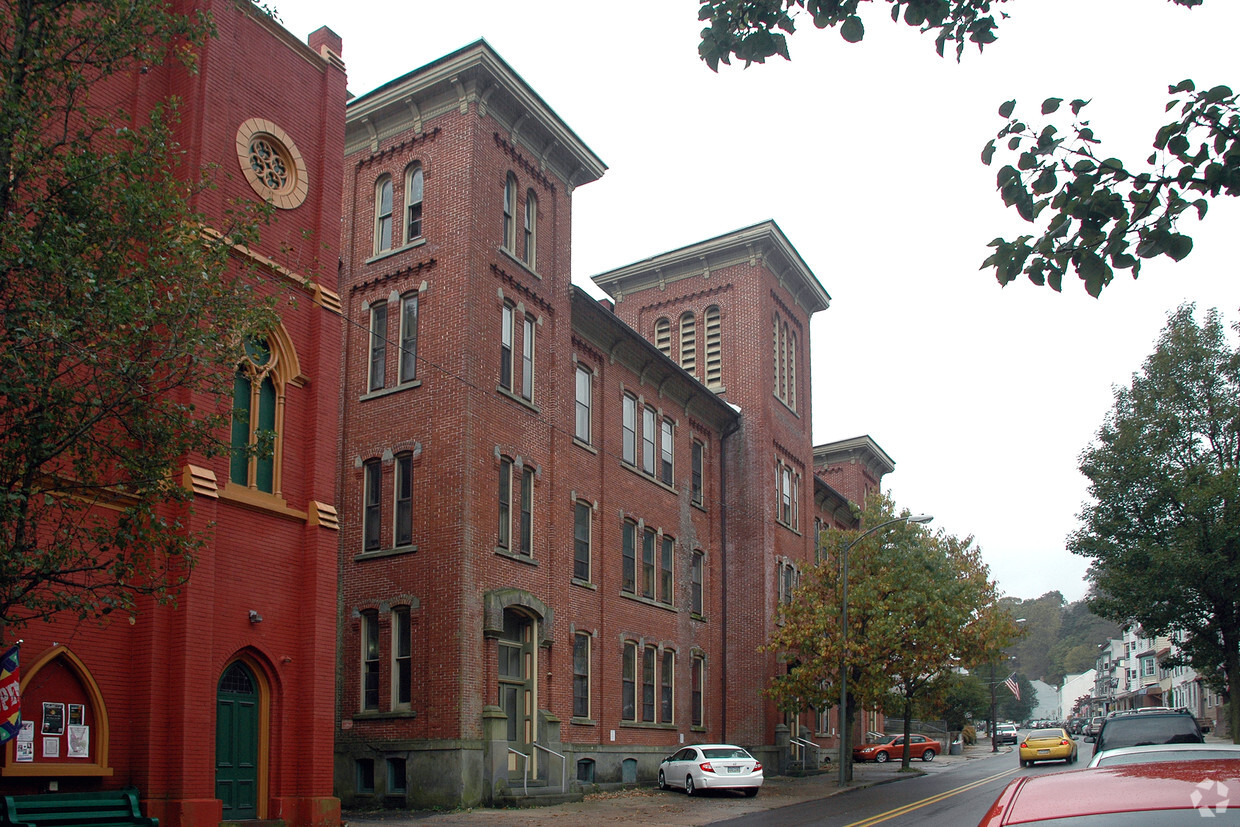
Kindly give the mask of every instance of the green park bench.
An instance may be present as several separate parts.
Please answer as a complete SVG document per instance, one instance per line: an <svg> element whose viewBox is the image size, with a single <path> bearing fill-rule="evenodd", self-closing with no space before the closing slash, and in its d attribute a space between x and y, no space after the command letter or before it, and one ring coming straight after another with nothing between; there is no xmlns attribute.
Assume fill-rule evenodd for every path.
<svg viewBox="0 0 1240 827"><path fill-rule="evenodd" d="M61 793L0 797L0 824L4 827L124 827L129 824L135 827L158 827L158 819L145 817L140 814L137 788L129 787L124 789L89 792Z"/></svg>

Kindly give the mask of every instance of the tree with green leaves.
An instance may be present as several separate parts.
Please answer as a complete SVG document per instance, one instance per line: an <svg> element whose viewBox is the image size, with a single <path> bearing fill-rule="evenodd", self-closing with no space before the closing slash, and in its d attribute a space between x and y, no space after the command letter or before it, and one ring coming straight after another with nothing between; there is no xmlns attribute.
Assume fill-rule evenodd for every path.
<svg viewBox="0 0 1240 827"><path fill-rule="evenodd" d="M1080 514L1081 525L1070 539L1069 550L1090 560L1088 575L1093 587L1091 610L1126 627L1140 626L1146 636L1174 635L1179 639L1177 663L1191 665L1211 687L1228 699L1230 721L1240 721L1240 693L1233 691L1240 677L1240 348L1232 344L1220 313L1210 310L1199 325L1192 304L1172 312L1154 351L1128 386L1116 389L1114 406L1081 460L1080 469L1089 481L1091 499ZM1233 740L1240 744L1240 727L1232 727Z"/></svg>
<svg viewBox="0 0 1240 827"><path fill-rule="evenodd" d="M1010 616L998 609L996 588L971 538L959 539L941 531L935 534L903 519L889 498L875 494L865 508L861 532L829 532L823 547L824 557L803 580L768 647L797 666L772 680L767 692L787 711L832 706L839 698L842 662L845 666L848 689L841 731L846 739L856 708L877 708L897 694L907 736L914 705L930 691L936 678L959 665L966 666L1009 641L1015 632ZM848 628L845 642L841 622L844 557L848 558ZM866 532L890 522L879 531Z"/></svg>
<svg viewBox="0 0 1240 827"><path fill-rule="evenodd" d="M266 330L273 318L271 308L229 262L229 246L203 230L209 223L189 206L208 183L201 171L182 168L182 151L175 141L176 100L167 100L147 113L127 109L139 74L168 60L193 70L195 46L213 33L209 18L174 13L155 0L31 0L3 6L0 40L0 631L64 612L85 619L133 609L143 594L166 600L187 575L203 539L184 531L190 500L179 474L187 458L226 451L233 373L247 338ZM239 213L234 226L209 228L239 241L253 240L254 219Z"/></svg>
<svg viewBox="0 0 1240 827"><path fill-rule="evenodd" d="M1090 295L1097 297L1120 270L1138 277L1143 261L1163 255L1177 262L1192 252L1192 238L1180 229L1180 219L1186 213L1204 217L1212 198L1240 195L1240 106L1227 85L1198 90L1191 79L1170 85L1166 110L1176 117L1156 131L1152 152L1141 164L1099 154L1099 140L1082 114L1088 100L1069 101L1070 123L1037 125L1015 114L1016 101L1003 102L998 113L1007 122L981 153L984 164L991 165L997 152L1012 154L1012 162L1000 164L995 184L1004 202L1034 229L1012 240L997 237L990 244L994 251L983 263L1003 286L1022 276L1060 292L1065 276L1075 272ZM846 42L862 41L867 20L883 12L932 36L940 57L950 45L959 61L970 43L980 50L997 40L1003 0L700 0L699 18L708 24L702 31L698 54L714 70L735 58L749 65L776 56L790 59L787 37L806 18L819 28L837 28ZM1049 97L1041 103L1040 118L1062 113L1063 98ZM1168 0L1175 5L1195 7L1204 0Z"/></svg>

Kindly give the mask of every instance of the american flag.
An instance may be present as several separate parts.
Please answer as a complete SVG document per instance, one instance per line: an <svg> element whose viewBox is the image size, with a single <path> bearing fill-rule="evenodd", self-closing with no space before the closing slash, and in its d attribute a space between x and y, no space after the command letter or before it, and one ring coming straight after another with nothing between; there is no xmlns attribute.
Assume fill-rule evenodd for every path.
<svg viewBox="0 0 1240 827"><path fill-rule="evenodd" d="M1020 695L1019 684L1017 683L1014 671L1004 682L1005 686L1010 690L1017 700L1020 700Z"/></svg>

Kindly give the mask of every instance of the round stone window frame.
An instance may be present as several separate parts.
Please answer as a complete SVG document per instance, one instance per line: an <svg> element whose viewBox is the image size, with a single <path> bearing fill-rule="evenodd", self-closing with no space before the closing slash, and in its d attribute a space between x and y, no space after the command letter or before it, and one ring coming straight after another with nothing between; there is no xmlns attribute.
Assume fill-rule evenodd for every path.
<svg viewBox="0 0 1240 827"><path fill-rule="evenodd" d="M236 148L241 171L254 191L278 209L294 209L304 202L308 193L308 175L305 162L291 137L275 123L263 118L249 118L238 128L236 139ZM260 139L265 141L278 157L281 163L285 181L279 188L273 188L255 171L251 162L251 154L255 141Z"/></svg>

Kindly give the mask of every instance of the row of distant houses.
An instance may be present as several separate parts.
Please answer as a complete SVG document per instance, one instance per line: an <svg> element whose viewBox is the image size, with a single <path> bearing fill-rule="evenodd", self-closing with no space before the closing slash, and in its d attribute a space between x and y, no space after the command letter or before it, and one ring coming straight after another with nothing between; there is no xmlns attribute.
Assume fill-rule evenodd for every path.
<svg viewBox="0 0 1240 827"><path fill-rule="evenodd" d="M1121 636L1101 643L1095 667L1085 672L1065 676L1059 692L1061 717L1104 715L1110 712L1160 706L1188 709L1206 726L1219 734L1228 733L1227 708L1222 695L1209 689L1201 675L1190 667L1170 665L1169 660L1176 651L1177 640L1171 636L1146 637L1139 626L1123 632Z"/></svg>

